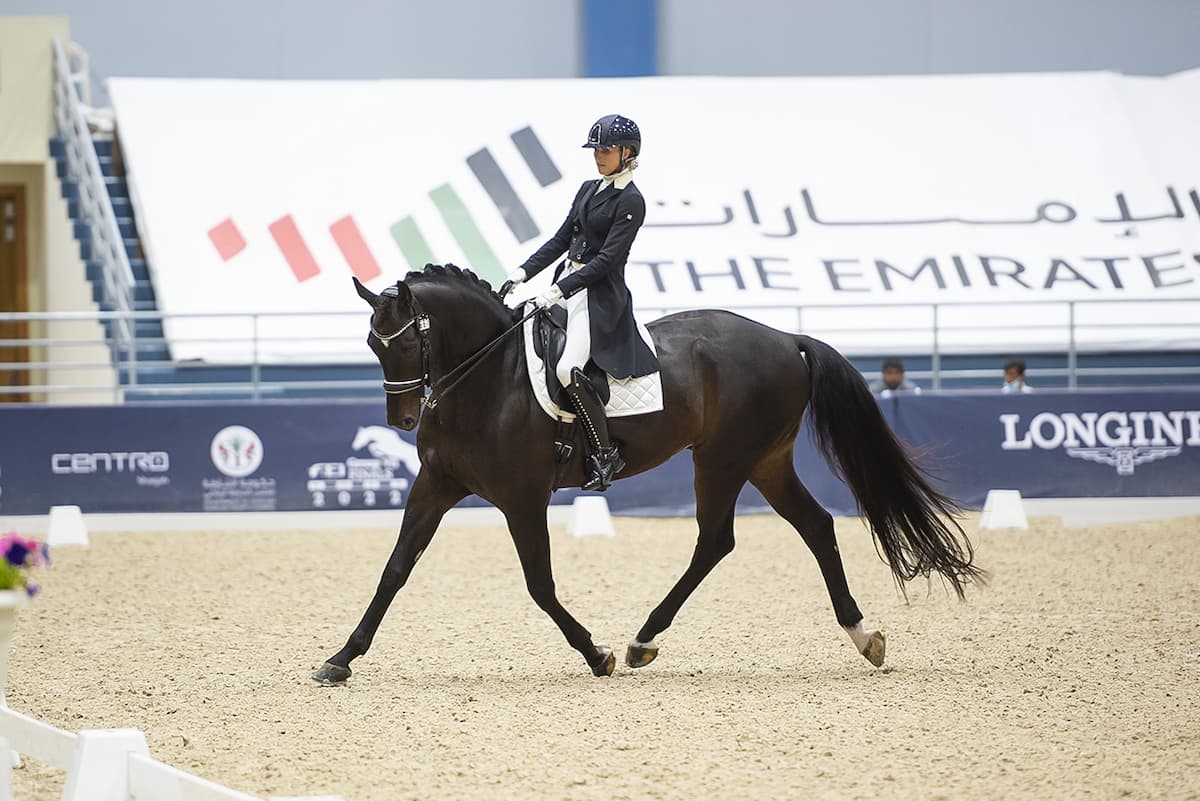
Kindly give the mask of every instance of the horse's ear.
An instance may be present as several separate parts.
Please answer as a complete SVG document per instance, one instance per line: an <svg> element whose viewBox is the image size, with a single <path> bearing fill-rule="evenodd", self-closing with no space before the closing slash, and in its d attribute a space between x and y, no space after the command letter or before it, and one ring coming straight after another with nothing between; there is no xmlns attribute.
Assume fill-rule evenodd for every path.
<svg viewBox="0 0 1200 801"><path fill-rule="evenodd" d="M355 277L352 279L358 295L371 305L373 308L377 308L381 305L382 301L380 296L372 292Z"/></svg>

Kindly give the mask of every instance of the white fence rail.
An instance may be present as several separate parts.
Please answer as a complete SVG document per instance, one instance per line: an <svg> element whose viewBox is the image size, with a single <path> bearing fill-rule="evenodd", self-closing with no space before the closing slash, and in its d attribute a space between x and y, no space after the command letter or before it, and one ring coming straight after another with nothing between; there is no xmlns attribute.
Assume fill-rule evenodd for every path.
<svg viewBox="0 0 1200 801"><path fill-rule="evenodd" d="M262 797L235 790L158 761L149 756L144 734L136 729L88 730L77 733L65 731L0 705L0 801L12 801L10 767L12 763L11 754L19 754L68 774L61 801L265 801ZM335 796L297 797L285 801L342 801Z"/></svg>

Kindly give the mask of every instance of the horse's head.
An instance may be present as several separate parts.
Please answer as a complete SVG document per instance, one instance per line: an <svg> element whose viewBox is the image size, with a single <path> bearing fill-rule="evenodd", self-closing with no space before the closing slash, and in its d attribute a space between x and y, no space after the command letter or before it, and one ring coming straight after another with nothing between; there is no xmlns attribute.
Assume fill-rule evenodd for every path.
<svg viewBox="0 0 1200 801"><path fill-rule="evenodd" d="M373 309L368 345L378 358L384 373L384 388L387 395L386 407L388 424L406 430L412 430L417 424L420 413L420 401L429 382L429 364L430 354L428 317L420 311L408 286L403 281L387 288L381 294L374 294L355 278L354 283L358 293Z"/></svg>
<svg viewBox="0 0 1200 801"><path fill-rule="evenodd" d="M454 372L470 357L519 320L520 315L508 308L487 282L451 264L440 265L428 264L421 272L410 272L404 280L376 295L354 279L357 292L373 309L368 343L384 370L388 424L410 431L418 422L425 388L432 390L438 378ZM438 395L430 400L430 409L441 399Z"/></svg>

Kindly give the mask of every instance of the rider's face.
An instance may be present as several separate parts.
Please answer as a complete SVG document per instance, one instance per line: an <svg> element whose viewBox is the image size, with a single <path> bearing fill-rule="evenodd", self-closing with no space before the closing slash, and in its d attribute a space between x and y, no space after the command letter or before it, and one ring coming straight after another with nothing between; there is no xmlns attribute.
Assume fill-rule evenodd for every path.
<svg viewBox="0 0 1200 801"><path fill-rule="evenodd" d="M620 147L598 147L594 149L594 156L598 171L601 175L611 175L619 169L621 158L621 151L628 149Z"/></svg>

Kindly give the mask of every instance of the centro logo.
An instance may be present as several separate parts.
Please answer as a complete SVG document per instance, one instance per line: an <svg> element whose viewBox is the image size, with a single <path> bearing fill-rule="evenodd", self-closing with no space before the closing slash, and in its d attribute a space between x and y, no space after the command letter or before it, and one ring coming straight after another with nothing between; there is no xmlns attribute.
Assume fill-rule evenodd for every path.
<svg viewBox="0 0 1200 801"><path fill-rule="evenodd" d="M239 425L222 428L214 437L210 447L210 453L213 464L224 475L237 478L245 477L254 473L262 463L263 455L263 446L261 440L253 430Z"/></svg>
<svg viewBox="0 0 1200 801"><path fill-rule="evenodd" d="M1004 439L1000 447L1005 450L1029 450L1035 447L1044 450L1065 449L1068 456L1114 466L1118 475L1133 475L1135 466L1181 454L1183 446L1200 447L1200 411L1107 411L1099 412L1065 413L1042 412L1034 416L1022 431L1020 414L1001 414L998 419L1004 428Z"/></svg>
<svg viewBox="0 0 1200 801"><path fill-rule="evenodd" d="M157 451L155 452L105 452L83 453L54 453L51 457L51 468L54 475L126 472L160 473L170 471L169 452Z"/></svg>

